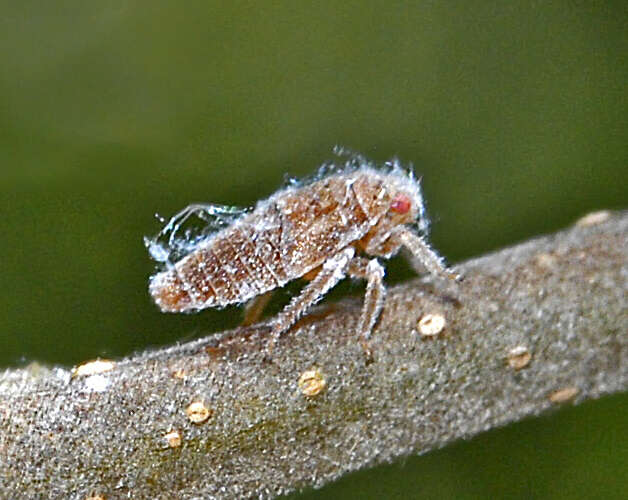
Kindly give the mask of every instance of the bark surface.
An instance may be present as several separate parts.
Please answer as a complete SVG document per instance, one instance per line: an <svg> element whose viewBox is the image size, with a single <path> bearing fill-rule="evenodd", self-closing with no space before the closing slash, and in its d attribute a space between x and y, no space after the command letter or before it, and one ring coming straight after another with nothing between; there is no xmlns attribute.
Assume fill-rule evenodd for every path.
<svg viewBox="0 0 628 500"><path fill-rule="evenodd" d="M106 498L202 498L271 497L306 486L319 486L350 471L443 446L449 442L550 409L625 390L628 385L628 213L585 217L573 227L459 265L467 279L460 285L427 278L389 289L383 313L372 335L373 362L367 362L356 331L362 302L354 299L317 308L282 337L269 360L263 351L270 329L264 325L248 327L116 361L108 370L93 374L35 365L0 374L0 491L3 498L83 498L98 494Z"/></svg>

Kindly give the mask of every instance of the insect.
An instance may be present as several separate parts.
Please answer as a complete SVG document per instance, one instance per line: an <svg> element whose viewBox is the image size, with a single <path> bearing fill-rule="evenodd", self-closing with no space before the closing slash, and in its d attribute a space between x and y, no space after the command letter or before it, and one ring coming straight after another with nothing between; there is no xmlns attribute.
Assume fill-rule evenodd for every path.
<svg viewBox="0 0 628 500"><path fill-rule="evenodd" d="M366 292L358 328L359 338L366 352L370 354L369 337L382 308L385 292L383 281L385 270L378 258L389 259L404 246L422 267L432 274L457 280L461 277L445 266L443 260L429 245L425 238L428 227L419 181L395 160L378 167L361 156L353 154L340 165L334 163L323 166L316 177L302 184L293 183L256 204L254 209L246 210L214 205L192 205L173 217L156 237L144 240L154 258L165 263L165 269L150 277L149 292L162 312L192 312L211 307L220 308L228 305L248 302L246 323L253 323L258 319L271 291L299 277L309 281L273 320L269 351L280 336L342 279L348 276L366 280ZM184 226L193 215L205 222L199 234L184 230Z"/></svg>

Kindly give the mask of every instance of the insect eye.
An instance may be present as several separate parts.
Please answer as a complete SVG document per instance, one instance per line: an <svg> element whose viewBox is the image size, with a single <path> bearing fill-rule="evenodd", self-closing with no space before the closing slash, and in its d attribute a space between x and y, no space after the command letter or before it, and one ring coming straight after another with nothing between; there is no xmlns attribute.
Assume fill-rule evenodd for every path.
<svg viewBox="0 0 628 500"><path fill-rule="evenodd" d="M390 208L392 211L400 214L404 214L408 212L411 208L411 201L409 197L404 194L400 193L395 196L392 202Z"/></svg>

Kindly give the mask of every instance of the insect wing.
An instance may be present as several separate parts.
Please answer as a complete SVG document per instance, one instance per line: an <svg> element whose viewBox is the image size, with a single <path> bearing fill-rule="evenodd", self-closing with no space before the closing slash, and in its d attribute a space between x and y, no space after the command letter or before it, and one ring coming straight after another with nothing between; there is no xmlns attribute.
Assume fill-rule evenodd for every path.
<svg viewBox="0 0 628 500"><path fill-rule="evenodd" d="M144 237L144 242L153 260L162 263L171 264L176 262L196 249L201 242L206 240L220 230L234 223L238 218L247 213L249 209L239 207L210 204L195 204L187 207L172 217L154 237Z"/></svg>

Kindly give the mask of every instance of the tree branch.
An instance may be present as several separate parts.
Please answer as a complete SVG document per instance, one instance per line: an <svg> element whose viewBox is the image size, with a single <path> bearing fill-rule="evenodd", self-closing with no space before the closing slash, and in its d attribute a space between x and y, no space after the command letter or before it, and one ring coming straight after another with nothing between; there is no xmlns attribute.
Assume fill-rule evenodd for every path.
<svg viewBox="0 0 628 500"><path fill-rule="evenodd" d="M319 486L349 471L436 448L454 440L542 412L562 403L577 402L626 389L628 385L628 213L587 218L566 231L531 241L460 265L467 279L462 285L419 279L389 291L382 317L372 337L374 360L368 364L355 334L361 303L354 299L316 310L280 339L270 361L262 353L268 330L265 326L243 328L188 343L123 359L111 366L88 365L74 371L33 366L0 374L0 488L4 498L84 498L91 494L111 498L270 497L306 486ZM446 320L439 333L439 320Z"/></svg>

